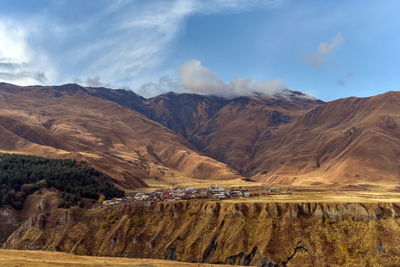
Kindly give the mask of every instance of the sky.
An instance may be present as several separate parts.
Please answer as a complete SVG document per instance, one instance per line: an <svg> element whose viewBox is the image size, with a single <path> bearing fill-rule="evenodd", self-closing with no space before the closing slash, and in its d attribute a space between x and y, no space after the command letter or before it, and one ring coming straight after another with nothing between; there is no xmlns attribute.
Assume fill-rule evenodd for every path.
<svg viewBox="0 0 400 267"><path fill-rule="evenodd" d="M170 91L220 95L228 98L259 92L271 94L286 88L306 93L326 101L352 96L369 96L392 90L400 90L400 19L398 15L400 0L334 0L330 1L308 0L78 0L1 0L0 5L0 81L23 85L51 85L69 83L78 83L85 86L100 86L129 89L147 97Z"/></svg>

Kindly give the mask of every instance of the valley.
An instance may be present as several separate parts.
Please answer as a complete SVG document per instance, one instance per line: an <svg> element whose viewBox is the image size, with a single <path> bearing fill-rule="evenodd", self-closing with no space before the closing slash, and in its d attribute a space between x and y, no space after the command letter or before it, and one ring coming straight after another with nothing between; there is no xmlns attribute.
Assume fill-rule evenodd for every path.
<svg viewBox="0 0 400 267"><path fill-rule="evenodd" d="M383 1L253 0L0 0L0 267L234 267L342 267L400 267L400 77L399 72L400 48L400 1Z"/></svg>
<svg viewBox="0 0 400 267"><path fill-rule="evenodd" d="M298 186L336 186L361 183L372 184L398 183L400 138L397 108L400 102L400 95L397 91L364 98L346 98L325 103L299 92L288 90L270 96L259 94L231 99L209 96L169 93L146 99L130 91L80 86L73 84L43 87L23 87L2 83L0 89L2 140L0 150L7 153L21 153L48 157L69 158L85 161L106 174L118 185L128 190L149 187L172 187L196 185L227 184L247 185L242 179L250 179L258 183L279 184Z"/></svg>
<svg viewBox="0 0 400 267"><path fill-rule="evenodd" d="M24 260L36 267L41 255L29 254L13 255L13 250L55 251L83 256L132 258L111 262L102 257L104 266L119 266L124 264L162 266L200 262L207 264L228 264L248 266L383 266L400 264L397 236L400 232L400 198L398 161L400 148L397 107L400 102L400 93L392 92L366 98L350 98L324 102L296 91L286 90L276 95L255 94L231 99L202 95L168 93L150 98L144 98L130 91L74 85L23 87L2 83L0 87L0 150L3 158L12 160L3 164L2 184L7 185L7 199L0 211L0 245L5 251L0 252L0 260L17 266ZM58 257L46 252L37 252L62 267L80 261L100 265L100 258L79 258L68 254ZM45 169L52 162L63 162L61 174L72 184L58 182L54 187L50 182L58 180L53 171L37 172L32 170ZM22 176L13 165L31 161L45 165L24 169ZM189 197L181 192L186 188L195 188ZM8 156L9 153L43 157ZM224 189L210 193L210 186ZM101 181L96 190L95 179Z"/></svg>

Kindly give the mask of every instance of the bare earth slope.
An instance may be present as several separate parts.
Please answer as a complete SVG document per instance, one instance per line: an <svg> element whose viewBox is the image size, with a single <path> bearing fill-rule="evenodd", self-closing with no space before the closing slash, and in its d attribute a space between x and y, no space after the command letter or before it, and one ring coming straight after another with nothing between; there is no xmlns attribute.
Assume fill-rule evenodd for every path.
<svg viewBox="0 0 400 267"><path fill-rule="evenodd" d="M279 127L292 121L312 108L322 103L322 101L310 98L298 92L287 90L283 94L275 96L257 95L232 99L209 120L202 127L197 130L192 138L199 148L212 157L224 162L231 166L245 175L249 174L251 170L249 169L255 153L260 149L268 149L268 146L260 147L256 143L262 137L271 135L271 132Z"/></svg>
<svg viewBox="0 0 400 267"><path fill-rule="evenodd" d="M182 106L178 98L195 99L194 95L180 95L173 94L156 97L159 103L167 102L168 104L148 106L164 116L154 118L169 127L185 136L190 142L207 155L225 163L242 174L260 181L276 183L301 184L305 185L325 183L342 184L373 183L381 184L399 182L400 176L400 139L399 116L400 92L392 92L368 98L347 98L325 103L294 91L286 90L278 95L270 96L260 94L228 100L224 103L210 97L203 96L208 105L220 105L200 120L193 116L196 112L172 107ZM191 125L178 117L188 116L187 122L197 122ZM180 123L178 128L174 121Z"/></svg>
<svg viewBox="0 0 400 267"><path fill-rule="evenodd" d="M270 135L272 131L278 129L281 125L291 122L309 110L319 105L323 102L296 91L286 90L273 96L258 94L248 97L240 97L228 100L220 97L191 94L179 94L171 92L147 99L141 98L132 92L121 90L114 90L103 88L88 88L91 94L120 104L137 111L158 122L184 137L208 156L223 162L245 175L249 174L251 170L249 165L252 161L256 152L261 148L255 145L259 138Z"/></svg>
<svg viewBox="0 0 400 267"><path fill-rule="evenodd" d="M378 96L363 98L350 98L342 99L323 104L304 115L292 123L278 129L269 136L265 135L257 142L257 146L265 148L257 151L255 159L251 164L252 172L258 179L271 182L304 183L319 182L346 183L381 183L400 182L400 109L400 92L389 92Z"/></svg>
<svg viewBox="0 0 400 267"><path fill-rule="evenodd" d="M298 92L287 90L273 96L258 94L226 100L219 97L169 93L146 99L130 91L101 88L86 88L75 85L67 85L56 87L19 87L7 84L0 84L0 127L1 131L0 150L8 152L28 153L52 157L69 157L84 159L110 176L120 184L128 188L145 186L145 181L155 186L164 185L172 186L177 185L176 181L183 181L186 186L196 179L225 180L240 178L237 172L262 182L310 185L327 184L381 183L381 184L398 182L400 177L400 139L399 116L400 92L392 92L368 98L347 98L325 103Z"/></svg>
<svg viewBox="0 0 400 267"><path fill-rule="evenodd" d="M229 100L219 97L184 93L180 94L172 92L163 94L147 99L127 90L116 90L104 88L94 88L86 88L90 94L108 100L115 102L126 107L137 111L145 115L149 118L158 122L186 138L190 139L194 131L198 129L226 104Z"/></svg>
<svg viewBox="0 0 400 267"><path fill-rule="evenodd" d="M51 157L68 157L86 160L95 167L112 177L114 181L129 189L146 185L143 180L152 178L157 179L176 172L188 177L200 179L226 179L239 178L240 176L225 165L205 156L200 155L185 139L139 113L112 102L90 95L85 88L73 84L54 87L20 87L2 83L0 87L0 150L6 152L26 153Z"/></svg>
<svg viewBox="0 0 400 267"><path fill-rule="evenodd" d="M199 128L216 114L223 106L227 104L228 100L220 97L191 94L184 93L178 94L171 92L148 99L145 103L149 116L154 120L159 122L190 140L194 133Z"/></svg>

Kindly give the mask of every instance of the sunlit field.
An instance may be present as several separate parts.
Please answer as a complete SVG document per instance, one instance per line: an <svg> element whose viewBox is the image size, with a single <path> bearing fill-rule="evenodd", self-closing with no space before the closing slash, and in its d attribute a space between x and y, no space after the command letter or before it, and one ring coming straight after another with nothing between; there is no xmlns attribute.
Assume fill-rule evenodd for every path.
<svg viewBox="0 0 400 267"><path fill-rule="evenodd" d="M68 267L72 266L77 267L91 266L96 267L118 267L122 266L143 267L192 267L199 266L197 263L186 263L174 261L151 259L114 258L108 257L101 257L79 256L71 254L58 252L32 251L8 250L0 250L0 266L15 267L19 266L26 267ZM231 265L200 264L200 266L206 267L226 267Z"/></svg>

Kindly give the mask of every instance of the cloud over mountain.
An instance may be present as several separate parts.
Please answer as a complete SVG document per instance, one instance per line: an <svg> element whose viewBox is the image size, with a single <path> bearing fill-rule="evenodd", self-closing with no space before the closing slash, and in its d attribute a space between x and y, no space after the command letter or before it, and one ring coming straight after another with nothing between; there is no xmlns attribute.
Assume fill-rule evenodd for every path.
<svg viewBox="0 0 400 267"><path fill-rule="evenodd" d="M222 96L228 98L250 95L255 92L263 93L269 95L274 94L284 89L283 80L279 79L260 81L253 80L249 78L239 77L229 82L224 82L212 71L204 66L202 64L199 60L191 60L182 65L179 71L179 78L184 91L198 94Z"/></svg>
<svg viewBox="0 0 400 267"><path fill-rule="evenodd" d="M97 85L104 84L119 88L126 87L136 88L145 82L153 80L161 73L170 73L170 67L163 66L170 55L174 42L184 30L186 21L189 16L196 14L239 13L262 7L272 8L280 4L281 0L231 0L227 1L212 0L207 2L198 0L144 1L110 1L104 0L80 2L75 0L45 1L41 4L37 3L32 4L32 11L16 9L11 12L0 12L0 80L23 85L32 84L49 84L66 83L78 80L84 84Z"/></svg>

